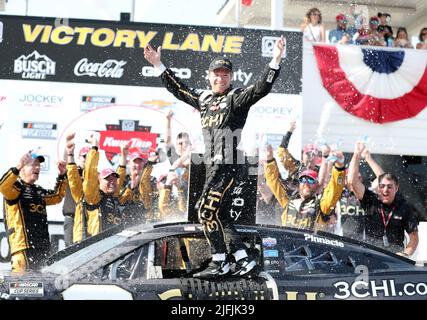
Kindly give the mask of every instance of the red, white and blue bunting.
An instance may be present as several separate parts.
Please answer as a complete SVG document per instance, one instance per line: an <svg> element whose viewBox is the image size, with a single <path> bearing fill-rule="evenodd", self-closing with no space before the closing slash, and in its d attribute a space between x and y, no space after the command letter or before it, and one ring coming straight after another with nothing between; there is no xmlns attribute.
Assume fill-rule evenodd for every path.
<svg viewBox="0 0 427 320"><path fill-rule="evenodd" d="M427 50L418 50L384 49L353 46L341 46L313 45L314 50L323 85L329 93L344 110L360 118L376 123L383 123L406 119L414 117L427 106Z"/></svg>

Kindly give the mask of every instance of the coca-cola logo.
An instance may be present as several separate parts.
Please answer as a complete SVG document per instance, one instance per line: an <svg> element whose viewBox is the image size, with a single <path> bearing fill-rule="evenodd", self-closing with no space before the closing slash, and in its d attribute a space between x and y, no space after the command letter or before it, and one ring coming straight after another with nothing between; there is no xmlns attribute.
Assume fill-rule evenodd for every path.
<svg viewBox="0 0 427 320"><path fill-rule="evenodd" d="M122 67L128 62L120 59L120 61L113 59L109 59L102 63L89 62L87 58L83 58L75 65L74 70L74 74L77 76L85 76L105 78L120 78L123 76L124 70Z"/></svg>

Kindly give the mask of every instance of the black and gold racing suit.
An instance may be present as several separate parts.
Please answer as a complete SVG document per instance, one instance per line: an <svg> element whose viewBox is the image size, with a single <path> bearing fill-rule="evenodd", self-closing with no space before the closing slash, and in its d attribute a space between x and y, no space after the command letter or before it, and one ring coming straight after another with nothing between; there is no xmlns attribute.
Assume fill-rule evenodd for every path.
<svg viewBox="0 0 427 320"><path fill-rule="evenodd" d="M199 91L189 88L176 77L171 69L167 69L160 75L165 86L175 97L200 111L202 128L205 146L204 161L206 169L206 179L204 189L198 205L198 215L204 226L204 232L211 246L211 253L226 253L225 234L230 238L230 251L239 250L243 246L234 229L230 202L236 203L232 195L235 189L240 187L240 181L245 181L247 174L246 159L241 151L237 149L241 136L241 131L246 121L250 107L270 92L273 84L280 72L280 66L276 70L267 65L261 77L255 84L245 89L238 88L236 89L230 88L220 95L209 90Z"/></svg>
<svg viewBox="0 0 427 320"><path fill-rule="evenodd" d="M279 178L280 174L277 165L276 160L272 159L265 164L265 175L267 183L273 193L281 206L284 210L282 216L282 225L296 228L309 229L313 230L316 227L320 227L326 224L328 220L328 216L341 196L344 187L345 167L339 169L334 166L332 170L332 176L328 184L321 195L315 195L312 197L304 200L298 195L292 198L289 197L285 187Z"/></svg>
<svg viewBox="0 0 427 320"><path fill-rule="evenodd" d="M35 184L28 184L19 178L19 171L15 168L10 168L0 180L0 191L4 197L5 225L12 257L12 272L23 272L29 269L35 270L41 267L50 252L50 240L49 236L46 206L60 203L65 195L67 184L65 175L58 176L54 190L47 190Z"/></svg>
<svg viewBox="0 0 427 320"><path fill-rule="evenodd" d="M99 153L96 147L93 147L87 155L83 177L82 187L86 209L87 225L87 236L93 236L108 228L122 223L122 206L123 202L119 194L119 188L123 183L125 176L125 167L119 167L118 171L119 177L117 193L111 194L104 193L100 188L97 168L99 160ZM77 211L75 216L78 216Z"/></svg>

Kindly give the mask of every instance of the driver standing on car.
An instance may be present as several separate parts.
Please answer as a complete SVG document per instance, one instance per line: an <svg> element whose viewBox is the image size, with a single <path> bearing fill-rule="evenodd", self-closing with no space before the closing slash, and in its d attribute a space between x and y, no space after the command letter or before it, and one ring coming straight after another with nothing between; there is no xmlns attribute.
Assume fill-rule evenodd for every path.
<svg viewBox="0 0 427 320"><path fill-rule="evenodd" d="M211 90L197 91L188 87L177 77L171 69L165 67L161 61L161 46L156 51L149 43L144 50L144 58L155 67L161 78L165 87L178 99L190 105L200 112L205 147L204 162L206 169L206 179L202 195L198 202L198 211L199 219L203 225L205 234L211 247L212 261L206 269L193 276L200 278L212 278L225 275L231 272L237 276L250 275L256 265L256 258L248 256L245 246L234 228L234 221L230 219L230 207L231 197L234 190L239 187L239 183L248 174L243 155L237 147L240 140L240 136L251 106L269 93L280 72L280 62L285 46L285 41L282 36L276 41L271 62L266 67L261 78L253 85L245 89L237 88L232 88L231 83L233 77L232 64L227 58L219 57L213 60L209 66L208 75ZM228 252L235 261L233 272L227 257ZM228 251L225 239L230 239Z"/></svg>

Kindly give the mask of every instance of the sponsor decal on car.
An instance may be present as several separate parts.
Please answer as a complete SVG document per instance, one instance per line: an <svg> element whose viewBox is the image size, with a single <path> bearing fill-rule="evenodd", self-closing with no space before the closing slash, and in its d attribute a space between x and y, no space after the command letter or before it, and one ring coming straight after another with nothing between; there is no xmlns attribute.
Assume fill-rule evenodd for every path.
<svg viewBox="0 0 427 320"><path fill-rule="evenodd" d="M277 245L277 240L276 238L266 237L268 238L263 238L262 241L263 246L267 248L272 248Z"/></svg>
<svg viewBox="0 0 427 320"><path fill-rule="evenodd" d="M57 139L57 124L55 123L41 122L24 122L22 128L22 137L24 138L47 139Z"/></svg>
<svg viewBox="0 0 427 320"><path fill-rule="evenodd" d="M278 250L264 250L263 253L265 258L272 257L276 258L280 255L279 254Z"/></svg>
<svg viewBox="0 0 427 320"><path fill-rule="evenodd" d="M19 297L43 297L44 295L44 290L43 283L41 282L34 282L27 281L23 282L15 282L9 283L9 294L10 296Z"/></svg>
<svg viewBox="0 0 427 320"><path fill-rule="evenodd" d="M41 80L46 79L47 76L51 76L55 75L56 66L56 62L52 61L48 56L39 54L35 49L32 53L27 56L22 55L14 61L14 73L21 74L22 79L34 79Z"/></svg>
<svg viewBox="0 0 427 320"><path fill-rule="evenodd" d="M312 242L325 244L343 248L344 247L344 243L337 240L332 240L325 238L316 236L309 234L304 234L305 240L308 241Z"/></svg>

